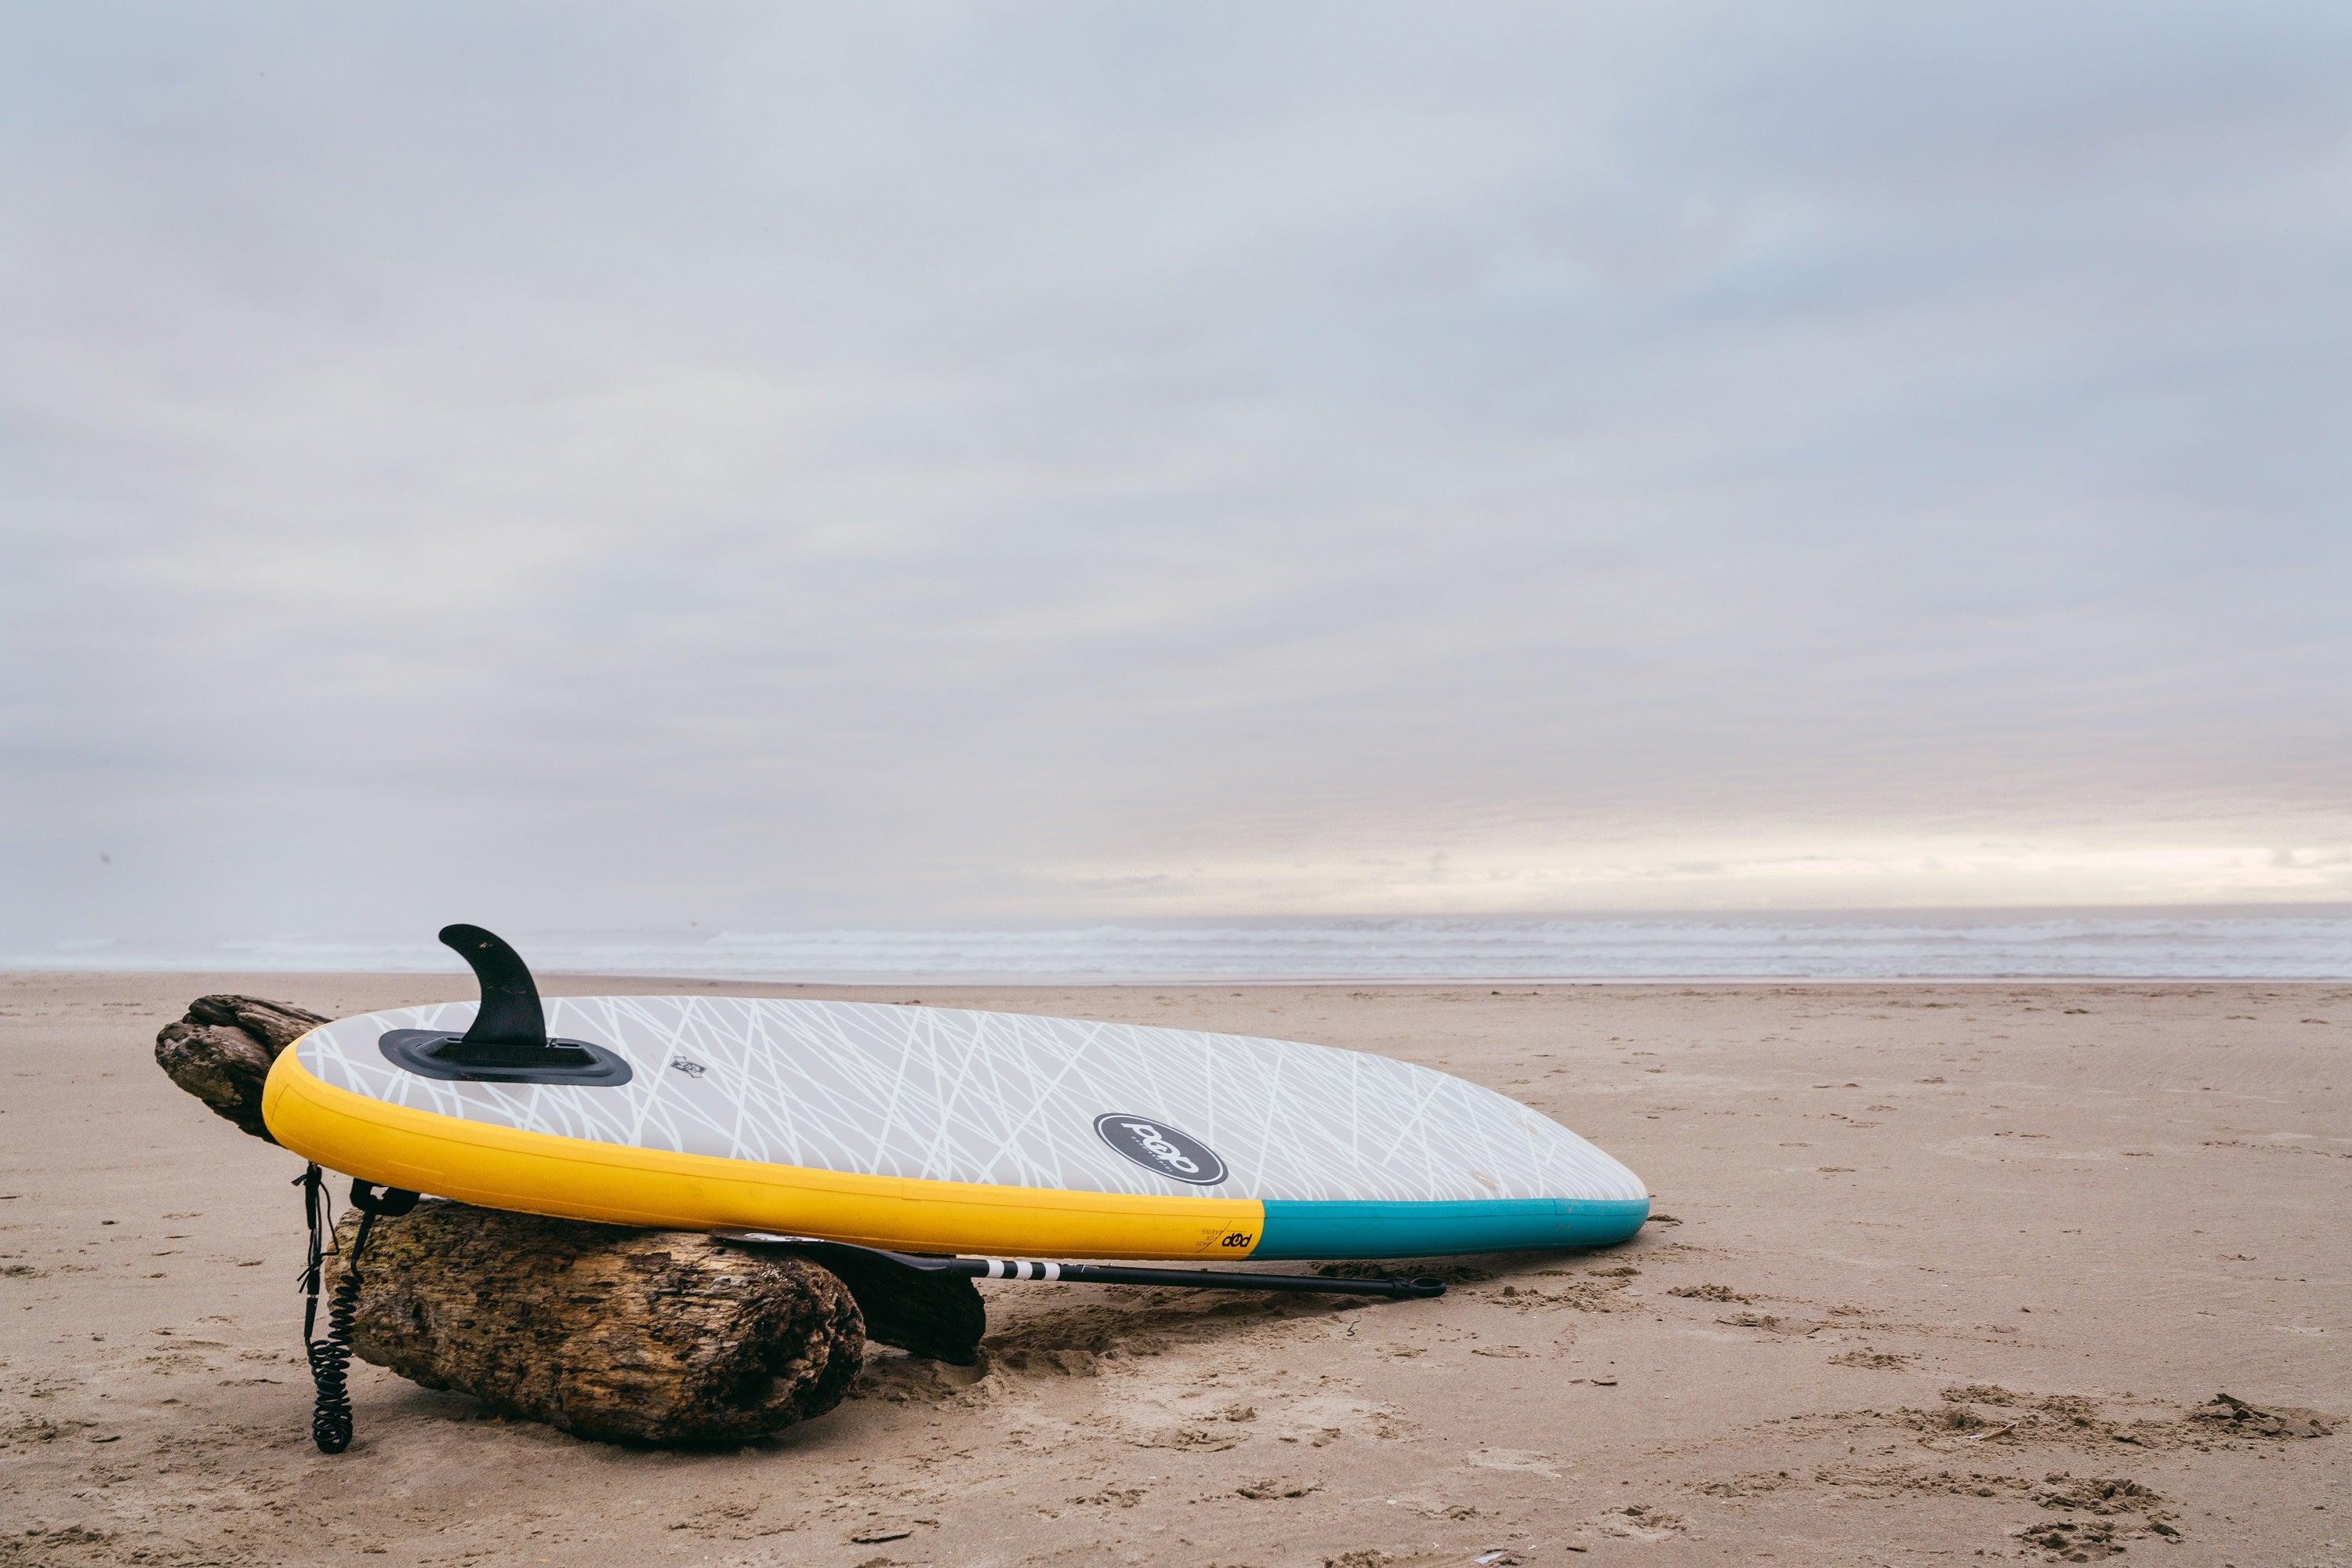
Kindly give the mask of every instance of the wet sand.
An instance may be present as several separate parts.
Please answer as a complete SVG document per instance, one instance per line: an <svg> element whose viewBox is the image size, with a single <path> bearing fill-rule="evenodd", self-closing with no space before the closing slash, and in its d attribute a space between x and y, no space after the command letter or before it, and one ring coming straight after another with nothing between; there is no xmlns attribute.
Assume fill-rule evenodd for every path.
<svg viewBox="0 0 2352 1568"><path fill-rule="evenodd" d="M293 1278L301 1250L294 1157L244 1137L165 1081L150 1059L153 1032L201 992L243 990L340 1015L462 993L448 976L0 974L0 1563L636 1563L815 1565L1128 1562L1159 1564L1899 1563L2126 1559L2176 1565L2352 1563L2352 985L2155 984L723 988L1071 1014L1306 1038L1422 1060L1528 1100L1622 1158L1650 1182L1660 1215L1633 1245L1598 1254L1475 1260L1443 1300L1383 1305L1003 1284L988 1288L992 1331L981 1368L950 1370L877 1350L850 1402L773 1440L723 1453L657 1453L587 1444L357 1368L358 1447L339 1459L311 1451ZM549 979L549 991L690 990L688 984Z"/></svg>

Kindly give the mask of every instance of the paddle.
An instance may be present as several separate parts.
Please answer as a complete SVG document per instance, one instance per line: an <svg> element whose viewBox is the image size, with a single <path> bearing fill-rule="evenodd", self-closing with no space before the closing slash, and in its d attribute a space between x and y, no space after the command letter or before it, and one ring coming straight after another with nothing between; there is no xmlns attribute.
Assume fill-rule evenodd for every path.
<svg viewBox="0 0 2352 1568"><path fill-rule="evenodd" d="M840 1242L761 1231L723 1230L715 1233L721 1240L794 1250L821 1262L838 1258L868 1267L888 1266L918 1273L982 1279L1354 1295L1384 1300L1427 1299L1444 1294L1445 1281L1431 1277L1385 1279L1168 1268L900 1253Z"/></svg>

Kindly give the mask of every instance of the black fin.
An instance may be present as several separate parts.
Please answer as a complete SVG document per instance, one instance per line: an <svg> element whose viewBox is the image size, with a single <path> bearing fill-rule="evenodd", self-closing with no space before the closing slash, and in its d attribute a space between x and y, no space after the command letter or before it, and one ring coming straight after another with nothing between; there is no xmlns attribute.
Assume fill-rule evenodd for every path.
<svg viewBox="0 0 2352 1568"><path fill-rule="evenodd" d="M420 1076L447 1080L579 1085L583 1087L614 1087L628 1083L634 1074L627 1060L605 1046L548 1036L543 1005L528 966L510 944L484 928L458 922L441 929L439 939L466 960L477 976L482 997L475 1020L464 1035L413 1029L391 1030L380 1037L379 1047L387 1059Z"/></svg>
<svg viewBox="0 0 2352 1568"><path fill-rule="evenodd" d="M459 922L443 927L437 939L464 958L475 973L481 991L480 1011L455 1049L437 1054L454 1065L525 1067L544 1062L550 1045L542 1004L528 966L512 946L488 930Z"/></svg>

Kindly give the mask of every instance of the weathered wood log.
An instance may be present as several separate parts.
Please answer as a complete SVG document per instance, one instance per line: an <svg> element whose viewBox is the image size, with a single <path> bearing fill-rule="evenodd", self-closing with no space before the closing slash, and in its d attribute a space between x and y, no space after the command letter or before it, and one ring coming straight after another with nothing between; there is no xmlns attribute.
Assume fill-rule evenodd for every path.
<svg viewBox="0 0 2352 1568"><path fill-rule="evenodd" d="M846 1264L837 1271L781 1251L740 1247L695 1233L651 1232L433 1203L376 1224L363 1261L356 1353L425 1384L471 1393L498 1407L588 1436L666 1443L739 1440L813 1415L836 1401L866 1339L950 1362L971 1363L986 1324L983 1303L970 1279ZM157 1036L156 1059L172 1079L250 1134L268 1140L258 1111L263 1083L276 1055L323 1019L299 1007L244 995L203 996ZM339 1226L347 1250L355 1215Z"/></svg>
<svg viewBox="0 0 2352 1568"><path fill-rule="evenodd" d="M361 1286L352 1344L356 1355L432 1388L464 1392L499 1409L591 1438L668 1445L731 1443L772 1433L833 1408L860 1370L866 1335L850 1291L829 1269L787 1254L729 1247L701 1234L633 1230L425 1201L405 1215L378 1218L359 1263ZM357 1215L347 1214L338 1226L339 1255L328 1269L331 1292L355 1239Z"/></svg>
<svg viewBox="0 0 2352 1568"><path fill-rule="evenodd" d="M261 1118L261 1091L275 1056L307 1031L330 1020L307 1010L259 998L235 994L215 994L196 998L183 1019L168 1025L157 1035L155 1055L159 1066L178 1085L252 1135L274 1142Z"/></svg>

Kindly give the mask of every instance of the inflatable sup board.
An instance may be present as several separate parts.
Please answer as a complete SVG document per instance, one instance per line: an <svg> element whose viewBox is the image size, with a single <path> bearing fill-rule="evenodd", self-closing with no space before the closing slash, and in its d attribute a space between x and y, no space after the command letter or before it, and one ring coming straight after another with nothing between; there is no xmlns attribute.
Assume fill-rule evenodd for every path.
<svg viewBox="0 0 2352 1568"><path fill-rule="evenodd" d="M1622 1164L1541 1113L1465 1079L1378 1056L1296 1042L1105 1022L856 1002L695 995L540 998L522 960L490 932L456 925L442 936L477 968L484 998L350 1017L315 1029L279 1054L266 1084L264 1117L277 1141L318 1163L372 1183L500 1208L644 1226L773 1233L911 1253L1021 1253L1142 1259L1367 1259L1609 1244L1631 1237L1650 1210L1644 1184Z"/></svg>

